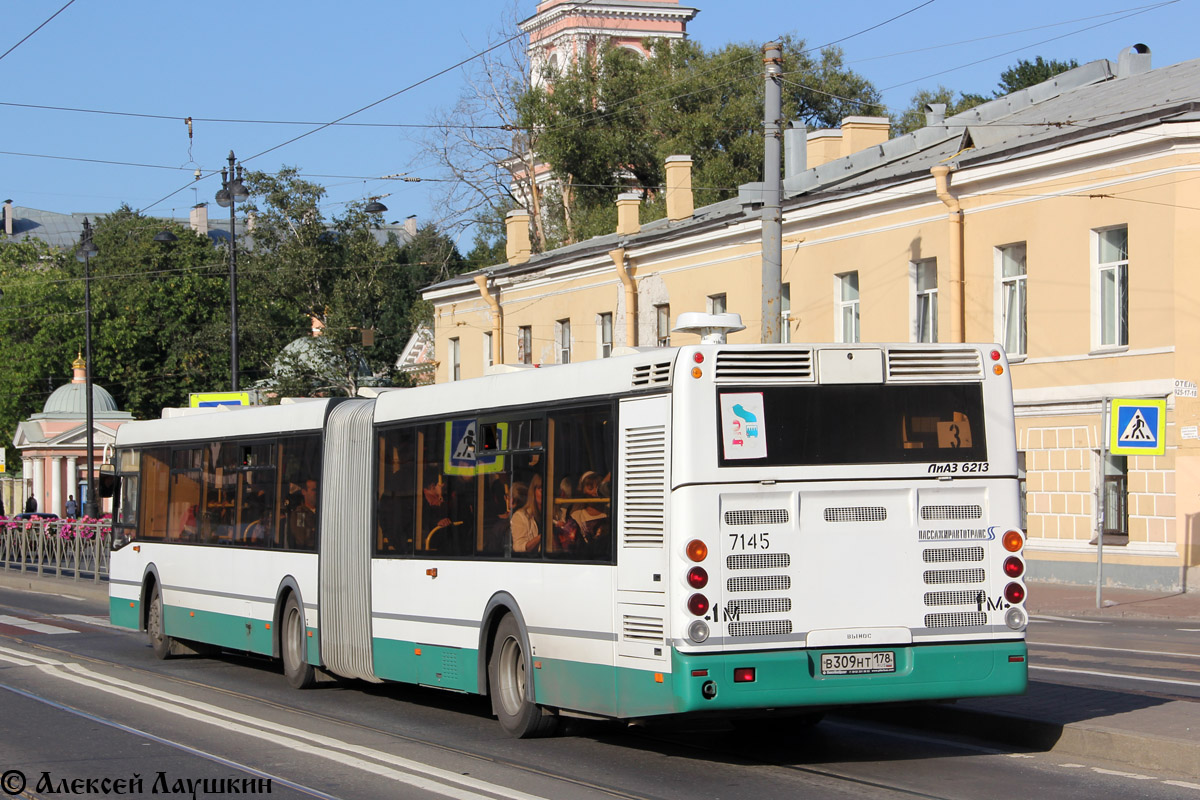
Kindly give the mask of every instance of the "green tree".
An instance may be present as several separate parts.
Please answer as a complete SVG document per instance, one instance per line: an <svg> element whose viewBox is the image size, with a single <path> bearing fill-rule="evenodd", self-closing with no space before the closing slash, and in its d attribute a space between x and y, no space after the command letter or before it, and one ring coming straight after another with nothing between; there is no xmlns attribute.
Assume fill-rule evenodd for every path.
<svg viewBox="0 0 1200 800"><path fill-rule="evenodd" d="M1068 61L1046 60L1040 55L1032 62L1022 59L1001 73L997 89L994 93L994 97L1000 97L1046 81L1061 73L1080 66L1074 58Z"/></svg>
<svg viewBox="0 0 1200 800"><path fill-rule="evenodd" d="M926 126L925 106L931 104L946 104L945 117L953 116L988 101L989 98L975 94L961 94L940 84L936 90L920 90L913 97L908 108L903 114L892 119L892 133L899 136Z"/></svg>

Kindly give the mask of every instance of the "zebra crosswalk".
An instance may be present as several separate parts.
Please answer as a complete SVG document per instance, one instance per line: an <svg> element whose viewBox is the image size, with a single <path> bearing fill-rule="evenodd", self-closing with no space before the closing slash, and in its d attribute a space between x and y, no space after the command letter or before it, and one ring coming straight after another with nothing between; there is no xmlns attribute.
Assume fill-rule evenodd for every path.
<svg viewBox="0 0 1200 800"><path fill-rule="evenodd" d="M0 614L0 635L17 636L25 636L31 634L60 635L73 634L87 631L96 627L114 627L109 622L107 616L99 615L43 615L26 617L9 614Z"/></svg>

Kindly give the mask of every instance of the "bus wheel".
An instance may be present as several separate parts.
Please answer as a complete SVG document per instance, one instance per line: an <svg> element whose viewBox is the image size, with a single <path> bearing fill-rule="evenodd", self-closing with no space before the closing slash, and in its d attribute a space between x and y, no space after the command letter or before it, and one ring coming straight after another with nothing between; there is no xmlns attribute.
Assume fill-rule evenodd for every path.
<svg viewBox="0 0 1200 800"><path fill-rule="evenodd" d="M532 703L532 676L527 673L523 639L513 615L506 615L502 620L493 639L488 668L493 710L505 732L519 739L553 735L559 722L557 713Z"/></svg>
<svg viewBox="0 0 1200 800"><path fill-rule="evenodd" d="M165 634L163 614L163 604L160 589L156 586L152 591L148 612L147 629L149 640L155 655L159 659L166 659L176 653L175 640L171 637Z"/></svg>
<svg viewBox="0 0 1200 800"><path fill-rule="evenodd" d="M307 633L304 615L293 593L287 601L283 614L282 636L281 647L285 676L290 686L297 689L308 689L316 683L315 669L307 661Z"/></svg>

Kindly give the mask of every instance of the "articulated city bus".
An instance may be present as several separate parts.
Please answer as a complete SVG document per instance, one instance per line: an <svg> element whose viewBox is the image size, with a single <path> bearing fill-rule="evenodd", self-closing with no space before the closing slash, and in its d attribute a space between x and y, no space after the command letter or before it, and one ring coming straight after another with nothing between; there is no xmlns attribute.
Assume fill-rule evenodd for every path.
<svg viewBox="0 0 1200 800"><path fill-rule="evenodd" d="M319 400L127 424L118 431L115 468L121 480L111 567L111 617L114 624L147 631L157 656L195 642L278 657L292 686L309 687L318 670L365 681L400 681L486 695L506 732L521 737L550 733L561 714L633 719L703 712L808 714L843 705L1022 693L1027 683L1022 546L1011 389L1006 358L998 347L950 344L701 344L384 393L376 399Z"/></svg>

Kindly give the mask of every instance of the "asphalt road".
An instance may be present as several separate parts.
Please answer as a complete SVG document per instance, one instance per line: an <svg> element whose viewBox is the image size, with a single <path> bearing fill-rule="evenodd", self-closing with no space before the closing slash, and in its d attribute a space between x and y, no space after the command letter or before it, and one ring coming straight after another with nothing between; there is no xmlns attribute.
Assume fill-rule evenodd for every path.
<svg viewBox="0 0 1200 800"><path fill-rule="evenodd" d="M110 795L223 796L234 785L241 796L366 798L439 797L532 800L536 798L743 798L747 797L990 798L1001 796L1199 798L1200 782L1193 777L1139 772L1105 762L1068 761L1051 753L1024 752L981 741L833 715L814 729L763 726L753 733L702 720L649 727L571 720L563 736L519 742L504 737L483 699L414 687L326 681L307 693L290 690L274 662L228 654L157 661L141 635L107 627L104 604L0 589L0 769L8 792L28 797L97 796L106 785ZM1136 670L1166 680L1197 680L1195 664L1130 651L1195 653L1184 630L1118 623L1106 628L1041 620L1035 623L1035 643L1068 670L1082 652L1085 671L1049 674L1055 679L1088 680L1088 671L1130 675ZM1101 671L1095 647L1118 647L1123 661L1107 656ZM1196 687L1170 685L1168 691L1193 691ZM24 789L15 793L17 775L24 776Z"/></svg>

